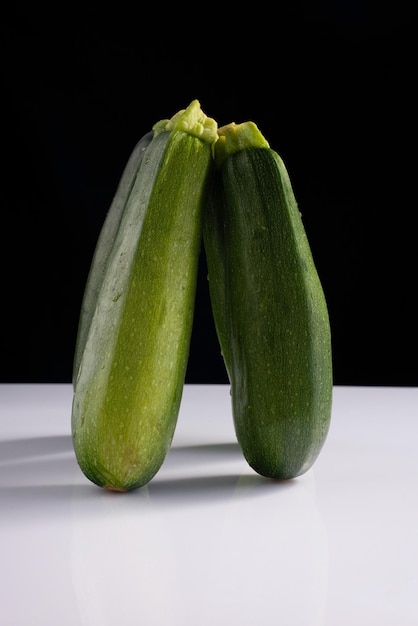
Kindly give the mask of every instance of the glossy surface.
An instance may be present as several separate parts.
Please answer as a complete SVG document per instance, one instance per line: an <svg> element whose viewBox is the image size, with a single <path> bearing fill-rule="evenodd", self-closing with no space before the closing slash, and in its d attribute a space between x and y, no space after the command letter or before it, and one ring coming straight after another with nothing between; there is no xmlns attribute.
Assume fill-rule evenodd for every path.
<svg viewBox="0 0 418 626"><path fill-rule="evenodd" d="M77 466L71 443L70 426L72 390L70 385L0 385L0 626L98 626L129 625L160 626L243 626L268 623L283 626L417 626L418 616L418 388L335 388L333 414L329 436L315 465L306 474L289 482L275 482L256 475L244 460L234 439L228 386L186 386L173 446L157 476L145 487L128 494L108 493L89 482Z"/></svg>

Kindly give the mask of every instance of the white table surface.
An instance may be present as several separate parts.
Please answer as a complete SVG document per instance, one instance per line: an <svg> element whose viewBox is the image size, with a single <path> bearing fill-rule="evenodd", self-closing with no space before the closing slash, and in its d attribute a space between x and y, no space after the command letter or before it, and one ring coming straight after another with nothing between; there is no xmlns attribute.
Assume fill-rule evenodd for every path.
<svg viewBox="0 0 418 626"><path fill-rule="evenodd" d="M272 624L279 626L418 626L418 388L335 387L331 428L325 445L313 468L303 476L288 482L271 481L258 476L245 462L234 437L228 385L186 385L173 445L160 471L146 487L127 494L108 493L89 482L79 470L72 448L70 426L72 391L71 385L0 385L0 626L250 626Z"/></svg>

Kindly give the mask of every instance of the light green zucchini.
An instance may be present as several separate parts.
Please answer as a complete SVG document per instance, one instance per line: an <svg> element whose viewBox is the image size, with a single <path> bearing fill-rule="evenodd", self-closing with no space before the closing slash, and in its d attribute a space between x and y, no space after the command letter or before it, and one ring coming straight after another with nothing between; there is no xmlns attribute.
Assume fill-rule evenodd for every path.
<svg viewBox="0 0 418 626"><path fill-rule="evenodd" d="M92 482L111 490L125 491L144 486L160 469L170 446L178 417L190 345L202 227L202 210L212 163L212 144L217 138L217 123L202 112L197 100L171 118L155 125L153 139L147 147L125 206L117 233L110 252L81 359L73 396L72 423L73 444L78 462L83 472Z"/></svg>
<svg viewBox="0 0 418 626"><path fill-rule="evenodd" d="M242 124L229 124L218 131L219 139L215 146L216 174L206 210L203 231L212 308L220 344L231 386L232 410L237 439L250 466L259 474L278 479L293 478L307 471L313 464L324 444L330 424L332 401L332 357L330 324L325 297L285 165L279 155L272 149L255 124L249 122Z"/></svg>

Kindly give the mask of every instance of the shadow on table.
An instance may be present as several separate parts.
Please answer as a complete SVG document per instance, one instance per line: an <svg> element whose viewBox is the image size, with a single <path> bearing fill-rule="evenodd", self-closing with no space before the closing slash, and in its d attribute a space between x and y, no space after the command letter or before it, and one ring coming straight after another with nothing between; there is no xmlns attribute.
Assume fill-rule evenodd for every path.
<svg viewBox="0 0 418 626"><path fill-rule="evenodd" d="M187 503L212 502L230 497L248 494L250 486L251 494L260 494L274 486L280 489L289 489L295 481L273 481L259 476L246 463L237 443L220 443L172 447L157 475L145 486L125 494L108 492L91 483L80 470L75 457L70 435L13 440L0 443L0 496L4 515L44 515L46 506L57 512L64 511L69 502L75 500L90 504L103 499L122 500L129 506L151 500L161 506L183 505Z"/></svg>

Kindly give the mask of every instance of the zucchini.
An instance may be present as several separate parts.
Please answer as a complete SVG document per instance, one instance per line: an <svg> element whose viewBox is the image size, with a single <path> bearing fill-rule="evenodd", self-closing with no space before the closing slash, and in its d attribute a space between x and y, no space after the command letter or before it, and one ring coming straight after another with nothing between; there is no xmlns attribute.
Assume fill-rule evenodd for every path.
<svg viewBox="0 0 418 626"><path fill-rule="evenodd" d="M163 120L154 126L152 140L146 149L127 200L115 239L110 251L82 354L73 396L72 415L72 438L77 461L83 472L94 483L109 490L126 491L146 485L161 467L170 446L178 417L190 345L202 228L202 210L212 163L212 144L217 138L217 123L203 113L198 101L194 100L185 110L180 111L169 120Z"/></svg>
<svg viewBox="0 0 418 626"><path fill-rule="evenodd" d="M89 329L94 312L100 287L102 283L109 256L121 221L122 215L133 187L145 151L153 138L153 131L149 131L139 140L133 150L124 169L115 194L98 237L84 291L80 312L73 365L72 380L75 385L81 359L85 346Z"/></svg>
<svg viewBox="0 0 418 626"><path fill-rule="evenodd" d="M215 160L216 170L203 225L203 236L208 269L209 288L214 320L231 387L232 412L237 440L248 463L258 474L277 479L290 479L306 472L313 464L323 446L329 429L332 401L332 357L330 324L325 297L286 168L281 158L271 147L253 122L231 123L218 130L219 139L215 146Z"/></svg>

